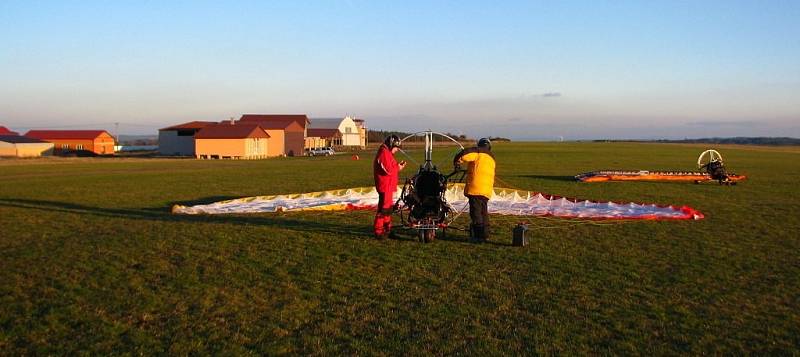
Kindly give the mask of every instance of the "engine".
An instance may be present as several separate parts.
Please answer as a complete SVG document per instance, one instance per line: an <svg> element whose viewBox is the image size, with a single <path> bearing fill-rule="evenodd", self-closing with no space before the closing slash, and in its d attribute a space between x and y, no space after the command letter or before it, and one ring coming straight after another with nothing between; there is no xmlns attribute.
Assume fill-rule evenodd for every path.
<svg viewBox="0 0 800 357"><path fill-rule="evenodd" d="M447 187L447 178L443 175L434 167L429 169L423 168L407 182L402 199L405 206L409 211L409 221L422 221L432 223L440 223L444 221L449 213L450 209L443 197Z"/></svg>
<svg viewBox="0 0 800 357"><path fill-rule="evenodd" d="M722 161L718 160L719 161L712 161L705 165L705 169L711 178L718 181L722 184L728 182L728 176L726 170Z"/></svg>

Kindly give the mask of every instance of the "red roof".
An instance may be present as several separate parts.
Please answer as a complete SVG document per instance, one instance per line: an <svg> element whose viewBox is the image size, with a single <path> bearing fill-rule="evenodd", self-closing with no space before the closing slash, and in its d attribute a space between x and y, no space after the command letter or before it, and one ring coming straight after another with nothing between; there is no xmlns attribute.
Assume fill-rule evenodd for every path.
<svg viewBox="0 0 800 357"><path fill-rule="evenodd" d="M78 139L93 140L104 134L111 136L107 131L103 130L30 130L24 136L43 140L72 139Z"/></svg>
<svg viewBox="0 0 800 357"><path fill-rule="evenodd" d="M198 130L203 128L209 125L216 124L216 122L204 121L193 121L189 122L164 128L158 130Z"/></svg>
<svg viewBox="0 0 800 357"><path fill-rule="evenodd" d="M248 122L256 122L262 125L266 129L280 129L288 127L292 122L296 122L303 128L305 128L309 122L307 115L303 114L244 114L239 121Z"/></svg>
<svg viewBox="0 0 800 357"><path fill-rule="evenodd" d="M228 122L223 123L208 125L199 131L195 136L196 139L233 139L256 138L268 138L270 137L259 124L249 123L237 123L232 125Z"/></svg>
<svg viewBox="0 0 800 357"><path fill-rule="evenodd" d="M341 133L338 129L310 128L307 131L307 137L330 138L335 137L342 137Z"/></svg>
<svg viewBox="0 0 800 357"><path fill-rule="evenodd" d="M17 132L11 131L5 127L4 126L0 126L0 135L19 135Z"/></svg>

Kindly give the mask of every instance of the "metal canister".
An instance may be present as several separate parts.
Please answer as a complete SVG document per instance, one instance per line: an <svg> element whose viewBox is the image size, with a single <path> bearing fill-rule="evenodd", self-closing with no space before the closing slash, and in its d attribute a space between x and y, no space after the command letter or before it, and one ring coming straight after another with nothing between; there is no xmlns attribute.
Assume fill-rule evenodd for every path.
<svg viewBox="0 0 800 357"><path fill-rule="evenodd" d="M522 223L518 223L513 229L513 233L512 246L524 246L528 245L528 239L525 234L528 229L527 225Z"/></svg>

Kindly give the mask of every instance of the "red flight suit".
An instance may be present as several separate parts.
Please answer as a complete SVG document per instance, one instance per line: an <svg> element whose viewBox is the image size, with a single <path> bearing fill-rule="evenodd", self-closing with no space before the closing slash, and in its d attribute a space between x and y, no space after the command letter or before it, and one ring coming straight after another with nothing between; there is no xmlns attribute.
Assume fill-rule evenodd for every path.
<svg viewBox="0 0 800 357"><path fill-rule="evenodd" d="M394 194L397 188L399 177L399 165L391 151L385 144L382 144L378 150L373 163L373 170L376 190L379 196L377 210L374 222L374 231L376 235L388 234L391 230L391 218L394 201Z"/></svg>

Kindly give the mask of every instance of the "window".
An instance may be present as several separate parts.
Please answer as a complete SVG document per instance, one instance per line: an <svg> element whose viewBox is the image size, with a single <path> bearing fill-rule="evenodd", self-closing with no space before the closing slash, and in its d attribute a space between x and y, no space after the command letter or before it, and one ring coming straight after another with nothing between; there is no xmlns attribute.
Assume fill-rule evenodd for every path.
<svg viewBox="0 0 800 357"><path fill-rule="evenodd" d="M352 128L350 127L346 127L345 130L345 132L349 134L350 133L352 132Z"/></svg>
<svg viewBox="0 0 800 357"><path fill-rule="evenodd" d="M62 144L61 147L62 150L69 150L69 144Z"/></svg>
<svg viewBox="0 0 800 357"><path fill-rule="evenodd" d="M83 150L84 148L82 144L76 144L76 150Z"/></svg>

